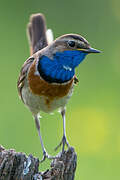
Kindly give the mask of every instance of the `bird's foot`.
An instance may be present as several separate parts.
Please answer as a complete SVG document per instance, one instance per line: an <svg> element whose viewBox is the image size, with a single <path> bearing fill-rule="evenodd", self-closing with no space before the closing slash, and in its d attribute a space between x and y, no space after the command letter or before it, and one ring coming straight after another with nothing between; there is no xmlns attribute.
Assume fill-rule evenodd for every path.
<svg viewBox="0 0 120 180"><path fill-rule="evenodd" d="M62 145L63 145L62 148L62 153L64 153L65 149L65 144L69 149L70 146L67 140L66 136L63 136L62 140L61 141L57 147L56 146L55 151Z"/></svg>
<svg viewBox="0 0 120 180"><path fill-rule="evenodd" d="M43 156L43 157L41 161L39 162L41 163L47 159L45 158L52 160L58 158L57 156L50 156L44 149Z"/></svg>

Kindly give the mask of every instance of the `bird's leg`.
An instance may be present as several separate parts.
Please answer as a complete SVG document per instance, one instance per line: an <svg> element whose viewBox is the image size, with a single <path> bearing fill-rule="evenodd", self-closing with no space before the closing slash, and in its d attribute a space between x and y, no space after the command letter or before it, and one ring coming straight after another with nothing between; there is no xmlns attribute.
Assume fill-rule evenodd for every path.
<svg viewBox="0 0 120 180"><path fill-rule="evenodd" d="M63 145L62 150L62 154L64 152L65 146L66 144L68 148L69 146L70 148L70 146L67 140L66 135L66 127L65 114L65 107L61 112L62 117L63 121L63 137L60 143L55 149L56 150L62 145Z"/></svg>
<svg viewBox="0 0 120 180"><path fill-rule="evenodd" d="M49 155L48 154L45 149L44 146L41 134L40 129L40 124L38 116L34 116L35 120L35 122L38 133L40 140L41 145L43 154L43 159L39 162L43 162L46 158L51 159L52 159L56 158Z"/></svg>

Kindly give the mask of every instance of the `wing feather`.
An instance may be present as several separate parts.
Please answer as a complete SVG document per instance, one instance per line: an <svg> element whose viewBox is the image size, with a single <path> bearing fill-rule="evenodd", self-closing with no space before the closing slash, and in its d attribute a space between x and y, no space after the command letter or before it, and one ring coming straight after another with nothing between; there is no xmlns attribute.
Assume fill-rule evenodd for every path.
<svg viewBox="0 0 120 180"><path fill-rule="evenodd" d="M22 89L24 85L25 80L27 76L27 73L30 67L34 60L34 57L31 57L25 61L21 69L19 77L17 83L17 87L19 95L23 102L24 102L22 96Z"/></svg>

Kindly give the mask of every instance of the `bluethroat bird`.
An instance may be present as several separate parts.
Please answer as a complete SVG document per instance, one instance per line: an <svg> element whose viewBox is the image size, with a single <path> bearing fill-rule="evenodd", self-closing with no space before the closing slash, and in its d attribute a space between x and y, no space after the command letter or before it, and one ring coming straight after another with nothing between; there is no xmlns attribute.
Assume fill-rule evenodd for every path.
<svg viewBox="0 0 120 180"><path fill-rule="evenodd" d="M53 41L52 31L46 29L45 17L41 14L35 14L30 17L30 21L28 25L28 35L30 47L31 56L26 60L21 69L17 85L19 94L24 104L28 107L32 114L35 120L36 126L38 132L43 153L43 157L42 162L46 158L52 158L47 152L44 147L40 130L39 116L41 111L46 113L50 113L57 109L59 109L61 113L63 121L63 137L60 143L57 148L62 145L62 152L64 152L65 146L70 147L66 137L65 124L65 107L73 92L73 88L75 83L76 83L77 79L75 75L75 70L88 54L93 53L100 53L100 51L92 48L86 39L80 35L76 34L66 34L59 37Z"/></svg>

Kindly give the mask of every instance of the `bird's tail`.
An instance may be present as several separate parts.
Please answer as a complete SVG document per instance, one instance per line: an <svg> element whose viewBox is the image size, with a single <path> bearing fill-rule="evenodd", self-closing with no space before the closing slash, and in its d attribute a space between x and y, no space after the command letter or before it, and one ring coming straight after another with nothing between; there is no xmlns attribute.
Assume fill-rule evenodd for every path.
<svg viewBox="0 0 120 180"><path fill-rule="evenodd" d="M47 31L46 27L45 18L42 14L34 14L30 16L30 21L27 28L27 32L30 46L30 53L31 55L39 50L40 50L47 46L53 39L53 35L51 30L49 28Z"/></svg>

